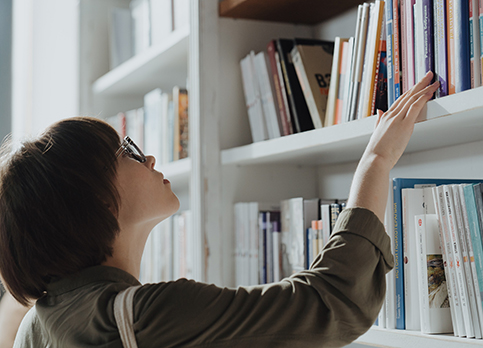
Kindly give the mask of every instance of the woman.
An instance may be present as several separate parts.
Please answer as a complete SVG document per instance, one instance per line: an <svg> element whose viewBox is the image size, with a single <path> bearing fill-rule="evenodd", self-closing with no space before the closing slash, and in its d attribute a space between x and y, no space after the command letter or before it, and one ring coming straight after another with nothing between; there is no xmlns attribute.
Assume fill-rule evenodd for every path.
<svg viewBox="0 0 483 348"><path fill-rule="evenodd" d="M129 139L121 144L115 131L102 121L89 118L73 118L54 124L39 138L29 142L4 160L0 177L0 271L8 289L17 300L25 305L31 300L38 300L23 321L16 339L16 347L122 347L113 312L114 297L122 290L137 285L143 248L151 229L178 209L179 203L164 175L154 170L154 157L143 155ZM379 112L375 130L356 170L346 209L340 216L330 241L309 269L275 284L229 289L182 279L174 282L143 285L134 296L134 329L138 347L329 347L346 345L368 330L377 316L385 296L385 275L393 266L390 242L382 224L387 197L389 172L402 154L409 140L418 114L437 88L437 83L429 85L433 75L429 73L414 88L402 96L385 114Z"/></svg>

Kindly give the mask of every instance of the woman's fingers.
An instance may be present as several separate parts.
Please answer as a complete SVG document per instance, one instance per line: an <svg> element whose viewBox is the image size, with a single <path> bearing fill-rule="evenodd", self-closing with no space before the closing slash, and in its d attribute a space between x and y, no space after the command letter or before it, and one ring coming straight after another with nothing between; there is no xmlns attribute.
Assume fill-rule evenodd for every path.
<svg viewBox="0 0 483 348"><path fill-rule="evenodd" d="M426 102L430 100L432 96L439 86L439 82L438 81L421 90L417 93L413 95L407 100L402 108L399 112L406 118L410 118L416 120L422 108Z"/></svg>
<svg viewBox="0 0 483 348"><path fill-rule="evenodd" d="M409 99L413 98L413 101L418 98L420 94L428 85L432 81L433 74L430 70L417 84L398 98L388 111L389 112L394 115L399 114L401 110L407 103ZM415 98L412 97L417 96Z"/></svg>

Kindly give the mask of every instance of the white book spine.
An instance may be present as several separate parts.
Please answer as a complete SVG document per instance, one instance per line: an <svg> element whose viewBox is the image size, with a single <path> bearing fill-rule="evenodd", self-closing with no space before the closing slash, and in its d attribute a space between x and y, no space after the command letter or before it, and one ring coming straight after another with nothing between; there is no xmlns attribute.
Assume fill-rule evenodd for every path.
<svg viewBox="0 0 483 348"><path fill-rule="evenodd" d="M453 331L450 307L447 289L447 282L445 279L442 253L439 235L439 228L436 214L424 214L415 216L415 236L417 236L419 257L417 259L418 263L418 267L420 299L420 310L421 332L426 334L445 333L449 333Z"/></svg>
<svg viewBox="0 0 483 348"><path fill-rule="evenodd" d="M482 333L480 325L479 313L478 309L481 305L477 305L477 299L476 292L479 292L479 287L477 281L473 279L474 275L476 278L476 267L474 263L474 257L473 250L471 246L471 238L469 229L469 225L466 213L466 205L464 201L464 193L461 197L460 189L461 185L452 185L457 222L459 239L462 251L464 270L467 282L467 286L469 298L469 306L475 332L475 338L480 339L482 338ZM472 270L472 265L473 263L474 274Z"/></svg>
<svg viewBox="0 0 483 348"><path fill-rule="evenodd" d="M281 135L280 125L278 121L277 109L275 102L274 94L270 80L269 68L265 52L262 51L255 55L254 60L254 64L257 78L259 85L262 106L267 126L268 135L270 139L279 138Z"/></svg>
<svg viewBox="0 0 483 348"><path fill-rule="evenodd" d="M448 184L443 186L445 200L447 211L447 215L450 238L452 245L455 264L457 289L460 299L462 313L466 336L466 337L471 338L475 337L473 321L472 322L469 300L465 271L464 272L463 256L460 241L458 235L452 189Z"/></svg>
<svg viewBox="0 0 483 348"><path fill-rule="evenodd" d="M453 329L455 336L463 336L466 334L462 317L462 313L457 289L455 268L452 250L451 240L449 235L447 217L446 219L447 210L444 195L443 187L440 186L433 189L434 200L438 215L440 231L440 238L443 254L443 258L445 265L445 273L448 285L448 295L450 302L450 307L453 326Z"/></svg>
<svg viewBox="0 0 483 348"><path fill-rule="evenodd" d="M250 202L249 205L249 278L248 285L257 285L259 282L259 225L259 208L257 202Z"/></svg>
<svg viewBox="0 0 483 348"><path fill-rule="evenodd" d="M423 192L422 188L415 189L402 189L403 227L403 233L404 273L405 308L406 330L414 330L419 331L421 327L420 316L419 311L420 307L419 298L417 258L417 246L414 220L414 216L425 213L424 209Z"/></svg>

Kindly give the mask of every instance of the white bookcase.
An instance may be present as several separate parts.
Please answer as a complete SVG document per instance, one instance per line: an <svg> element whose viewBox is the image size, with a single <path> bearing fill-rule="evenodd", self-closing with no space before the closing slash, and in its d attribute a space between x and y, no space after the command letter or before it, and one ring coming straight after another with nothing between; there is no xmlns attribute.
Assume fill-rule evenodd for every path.
<svg viewBox="0 0 483 348"><path fill-rule="evenodd" d="M190 158L170 164L161 169L173 184L173 189L180 195L182 206L191 210L196 249L195 258L197 279L223 286L233 286L235 281L233 204L242 201L275 201L297 196L329 198L347 198L354 170L374 127L374 117L345 124L252 144L243 93L239 62L250 50L263 51L270 40L281 37L309 37L334 40L334 36L350 37L355 33L355 6L363 1L347 0L334 2L323 0L301 2L294 15L305 9L310 24L271 22L272 18L286 20L290 9L279 10L292 1L264 1L270 10L257 8L254 0L222 1L228 8L226 15L257 19L238 19L219 16L219 0L191 0L190 28L176 31L161 45L152 48L109 72L106 17L109 6L128 6L128 0L81 0L81 31L80 104L82 113L108 116L119 111L142 106L142 96L154 87L168 88L188 81L190 104ZM432 177L483 178L483 87L429 102L423 111L407 150L390 175L394 177ZM483 344L482 340L468 340L445 336L428 336L413 332L373 328L357 341L358 345L381 347L463 347ZM314 20L310 3L321 13ZM322 5L327 7L327 11L321 11Z"/></svg>

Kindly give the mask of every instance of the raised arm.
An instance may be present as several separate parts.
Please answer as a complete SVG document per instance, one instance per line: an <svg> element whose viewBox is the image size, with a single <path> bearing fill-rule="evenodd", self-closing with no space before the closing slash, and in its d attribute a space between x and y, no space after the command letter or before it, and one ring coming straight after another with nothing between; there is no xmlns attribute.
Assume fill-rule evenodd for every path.
<svg viewBox="0 0 483 348"><path fill-rule="evenodd" d="M423 107L439 86L439 81L429 85L433 76L432 72L428 72L422 80L411 89L402 95L389 109L386 113L378 112L375 130L357 167L351 187L347 207L360 207L368 209L375 213L380 220L384 222L384 214L386 205L390 170L394 167L406 148L414 128L414 124Z"/></svg>

